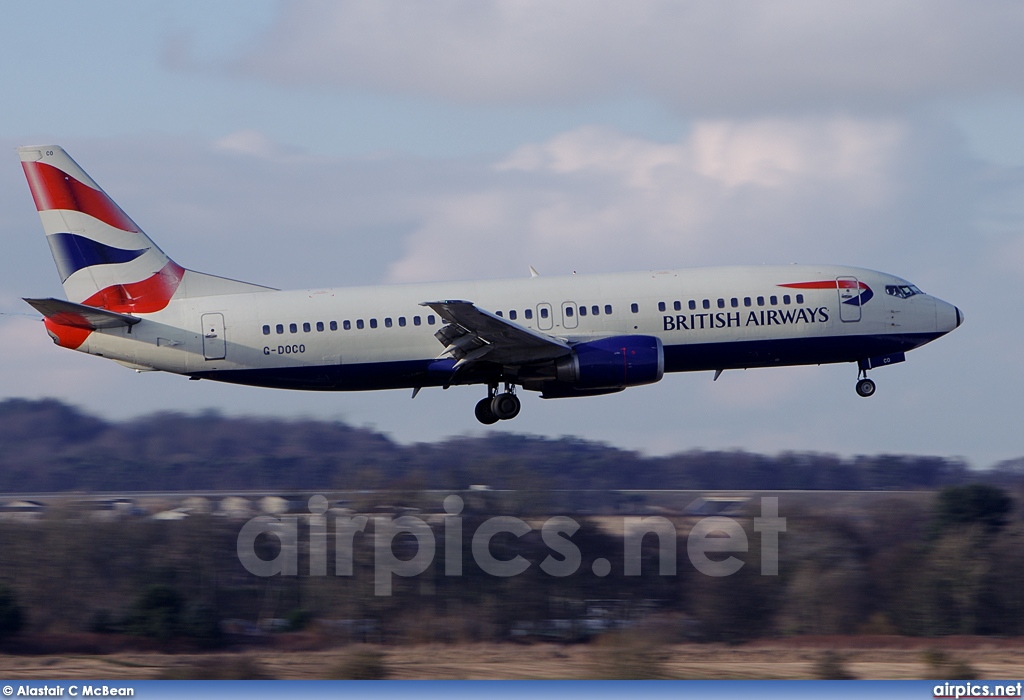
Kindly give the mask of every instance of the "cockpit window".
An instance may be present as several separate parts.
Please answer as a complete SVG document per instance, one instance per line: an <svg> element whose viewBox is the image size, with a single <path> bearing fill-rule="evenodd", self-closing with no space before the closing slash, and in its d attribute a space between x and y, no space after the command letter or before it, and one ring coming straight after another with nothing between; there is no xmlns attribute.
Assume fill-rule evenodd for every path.
<svg viewBox="0 0 1024 700"><path fill-rule="evenodd" d="M911 297L920 294L924 293L914 285L886 285L885 290L888 295L903 299Z"/></svg>

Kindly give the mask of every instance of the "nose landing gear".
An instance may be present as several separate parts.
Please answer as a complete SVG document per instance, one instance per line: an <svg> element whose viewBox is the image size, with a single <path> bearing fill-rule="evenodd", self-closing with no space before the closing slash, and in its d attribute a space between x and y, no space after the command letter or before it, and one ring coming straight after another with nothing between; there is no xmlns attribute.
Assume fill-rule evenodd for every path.
<svg viewBox="0 0 1024 700"><path fill-rule="evenodd" d="M498 394L498 384L493 384L488 387L488 396L477 403L475 409L475 415L478 421L485 425L491 425L500 420L509 420L516 417L521 409L521 402L514 392L516 387L512 384L505 383L505 392Z"/></svg>
<svg viewBox="0 0 1024 700"><path fill-rule="evenodd" d="M876 387L874 382L867 378L867 370L899 363L906 361L905 352L897 352L885 355L867 358L863 358L858 361L859 372L856 386L856 390L859 396L863 397L867 397L871 396L875 393Z"/></svg>
<svg viewBox="0 0 1024 700"><path fill-rule="evenodd" d="M859 380L856 385L856 391L859 396L864 397L868 397L874 394L876 390L876 386L872 379L864 378Z"/></svg>
<svg viewBox="0 0 1024 700"><path fill-rule="evenodd" d="M858 375L858 380L856 384L856 391L859 396L864 397L869 397L873 395L877 389L874 381L868 378L866 374L867 370L863 368L861 368Z"/></svg>

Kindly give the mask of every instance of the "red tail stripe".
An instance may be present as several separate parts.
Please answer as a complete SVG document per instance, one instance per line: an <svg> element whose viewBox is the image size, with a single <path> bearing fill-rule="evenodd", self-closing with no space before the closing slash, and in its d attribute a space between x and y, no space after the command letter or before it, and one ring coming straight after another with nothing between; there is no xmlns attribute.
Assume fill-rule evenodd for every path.
<svg viewBox="0 0 1024 700"><path fill-rule="evenodd" d="M72 349L76 349L81 346L92 332L91 330L72 325L62 325L49 318L44 318L44 324L48 331L61 347Z"/></svg>
<svg viewBox="0 0 1024 700"><path fill-rule="evenodd" d="M172 261L161 270L152 276L139 282L122 285L114 285L101 290L86 300L84 304L122 313L153 313L166 307L177 288L185 271ZM82 345L92 332L88 327L88 321L76 314L70 312L50 318L43 318L46 328L62 347L76 349Z"/></svg>
<svg viewBox="0 0 1024 700"><path fill-rule="evenodd" d="M170 260L162 269L152 276L139 282L110 286L99 291L84 301L85 305L102 308L121 313L152 313L165 308L181 282L185 270Z"/></svg>
<svg viewBox="0 0 1024 700"><path fill-rule="evenodd" d="M38 211L55 210L70 210L82 212L121 230L136 233L142 233L136 224L103 192L86 185L55 167L44 163L34 162L23 162L22 164Z"/></svg>

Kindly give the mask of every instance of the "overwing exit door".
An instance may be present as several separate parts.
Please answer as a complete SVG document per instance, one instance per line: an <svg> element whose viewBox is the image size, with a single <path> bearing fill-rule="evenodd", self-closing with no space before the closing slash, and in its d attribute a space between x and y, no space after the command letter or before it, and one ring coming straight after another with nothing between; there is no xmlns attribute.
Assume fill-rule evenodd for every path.
<svg viewBox="0 0 1024 700"><path fill-rule="evenodd" d="M565 329L575 329L578 325L578 320L577 316L578 312L577 305L573 302L563 302L562 307L562 324Z"/></svg>
<svg viewBox="0 0 1024 700"><path fill-rule="evenodd" d="M549 303L541 303L537 305L537 322L539 330L552 330L554 318L553 320L552 308Z"/></svg>

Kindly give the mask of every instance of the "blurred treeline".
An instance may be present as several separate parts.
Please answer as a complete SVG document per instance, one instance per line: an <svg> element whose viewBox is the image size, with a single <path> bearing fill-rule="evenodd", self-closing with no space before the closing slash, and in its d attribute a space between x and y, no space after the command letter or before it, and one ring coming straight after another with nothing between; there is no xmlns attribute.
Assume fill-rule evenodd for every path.
<svg viewBox="0 0 1024 700"><path fill-rule="evenodd" d="M112 522L91 521L87 511L53 510L37 522L0 522L0 639L8 649L35 633L95 633L95 638L137 638L212 648L245 638L254 641L286 638L256 631L299 631L326 640L392 643L554 639L572 641L630 626L664 642L691 640L726 641L795 634L1024 635L1024 525L1015 499L998 487L976 484L948 487L929 495L883 494L842 510L817 508L814 498L779 508L787 527L780 537L779 575L761 576L761 536L752 526L761 509L755 499L737 519L745 528L750 550L733 554L745 563L735 575L716 578L699 573L687 558L687 535L696 517L672 517L677 534L675 575L659 575L658 539L650 534L644 540L641 576L624 576L622 522L615 518L575 518L581 527L570 538L583 555L574 574L559 578L542 572L540 563L554 552L542 540L539 518L528 518L534 529L519 539L504 533L491 540L491 552L497 559L526 558L532 565L521 575L499 578L483 573L471 556L472 535L486 518L524 512L513 494L464 494L462 576L445 575L446 540L439 513L426 513L437 497L408 493L405 501L432 525L437 548L433 564L417 577L394 577L392 596L374 595L374 520L355 538L353 576L335 576L333 512L328 513L328 576L309 576L308 524L299 518L298 576L255 577L241 567L236 548L241 522L201 515L170 523L141 518ZM399 535L391 544L395 557L408 560L417 551L412 536ZM270 559L282 552L275 538L264 536L256 542L262 557ZM609 560L611 572L602 578L592 565L597 557ZM396 514L366 504L368 514L387 519Z"/></svg>
<svg viewBox="0 0 1024 700"><path fill-rule="evenodd" d="M299 515L298 576L255 577L242 568L236 552L240 521L198 513L179 521L154 521L141 514L110 522L97 520L80 499L49 509L37 521L0 521L0 641L9 649L34 633L86 633L215 647L264 630L300 630L337 639L371 642L576 639L630 625L648 625L666 640L742 640L789 634L1024 635L1024 526L1020 511L1024 459L979 472L958 459L907 456L841 457L817 454L758 455L744 452L695 452L656 458L569 438L556 440L501 434L404 447L373 431L330 422L162 414L114 424L55 401L8 400L0 403L0 491L295 490L317 491L386 489L345 505L371 517L365 533L355 537L355 575L334 577L333 519L343 512L328 512L329 576L309 577L306 516ZM658 538L647 535L641 576L624 576L622 519L559 511L561 501L544 496L557 489L873 490L882 492L840 507L816 494L779 503L788 528L780 537L779 576L760 576L760 537L751 520L761 514L756 498L737 516L751 544L739 573L718 579L701 574L688 562L686 534L697 518L666 511L676 528L676 575L658 575ZM432 566L415 578L394 577L393 596L374 596L373 516L389 518L414 512L433 526L437 548ZM501 579L482 573L470 555L472 535L483 521L498 514L527 518L535 529L520 539L501 534L492 540L492 553L501 560L523 555L532 565L521 575ZM578 572L561 578L545 574L538 565L553 552L541 539L540 522L553 515L574 517L581 527L571 538L583 555ZM485 483L495 490L465 492L463 576L445 576L445 540L438 495L425 490L460 491ZM401 535L392 547L399 558L408 559L416 548ZM651 514L638 499L615 512ZM601 578L592 567L598 557L611 563L611 573ZM259 540L265 558L275 556L275 539ZM900 490L925 490L924 494L886 493Z"/></svg>
<svg viewBox="0 0 1024 700"><path fill-rule="evenodd" d="M478 483L497 489L543 490L620 489L761 489L894 490L927 489L979 481L1012 488L1024 479L1024 458L983 471L973 470L964 461L940 457L889 455L843 458L830 454L791 453L769 456L739 451L718 452L696 451L655 458L573 438L554 439L502 434L404 446L375 431L335 422L262 418L228 418L212 412L197 415L157 414L124 422L107 422L54 400L9 399L0 403L0 492L227 490L346 490L394 488L461 490Z"/></svg>

